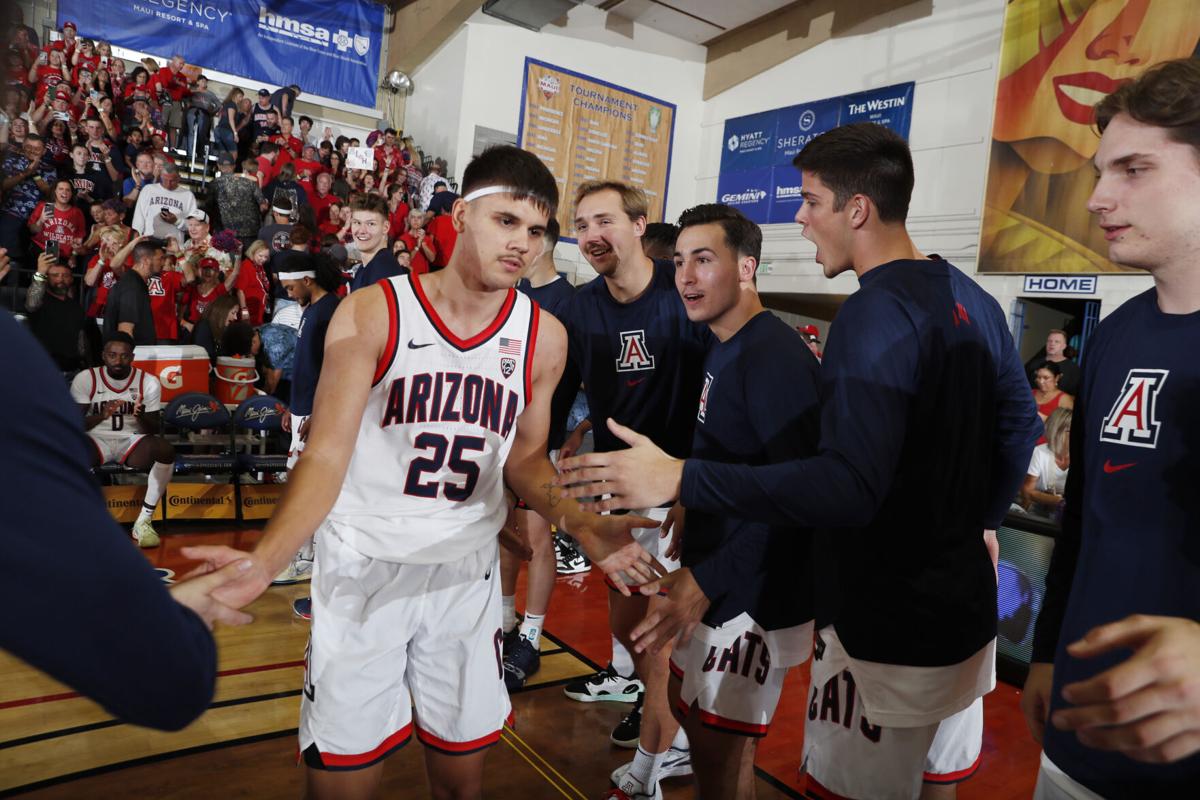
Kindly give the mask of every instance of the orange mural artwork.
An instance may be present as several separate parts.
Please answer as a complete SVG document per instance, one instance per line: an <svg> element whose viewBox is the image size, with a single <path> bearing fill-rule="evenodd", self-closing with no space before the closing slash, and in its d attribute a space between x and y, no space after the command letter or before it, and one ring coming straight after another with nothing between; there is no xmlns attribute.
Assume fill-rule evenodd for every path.
<svg viewBox="0 0 1200 800"><path fill-rule="evenodd" d="M1096 178L1091 161L1100 140L1093 124L1093 105L1155 63L1193 54L1200 43L1200 10L1194 4L1175 0L1009 0L1002 36L1000 69L977 271L987 273L1083 273L1132 272L1107 260L1104 235L1085 207Z"/></svg>

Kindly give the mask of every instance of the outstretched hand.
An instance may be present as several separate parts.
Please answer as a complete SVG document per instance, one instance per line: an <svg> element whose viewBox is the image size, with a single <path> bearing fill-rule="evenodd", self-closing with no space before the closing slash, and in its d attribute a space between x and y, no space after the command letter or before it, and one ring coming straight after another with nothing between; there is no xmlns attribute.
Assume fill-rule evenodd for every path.
<svg viewBox="0 0 1200 800"><path fill-rule="evenodd" d="M1084 638L1069 645L1066 652L1073 658L1087 659L1117 650L1132 650L1132 654L1121 663L1089 679L1063 686L1062 696L1075 707L1056 710L1050 722L1060 730L1074 731L1080 742L1096 749L1120 751L1134 760L1152 763L1170 763L1200 752L1200 624L1188 618L1134 615L1116 622L1094 628Z"/></svg>
<svg viewBox="0 0 1200 800"><path fill-rule="evenodd" d="M654 607L632 632L635 651L656 653L679 637L681 643L686 644L711 604L696 581L690 569L683 567L669 574L660 580L640 587L643 595L652 595L662 591L668 592L665 599Z"/></svg>
<svg viewBox="0 0 1200 800"><path fill-rule="evenodd" d="M609 431L631 447L624 450L588 454L560 460L557 484L567 488L567 495L578 499L609 495L607 499L580 503L587 510L596 512L626 509L655 507L678 499L684 462L665 453L647 437L610 419L606 421Z"/></svg>
<svg viewBox="0 0 1200 800"><path fill-rule="evenodd" d="M172 585L169 590L174 600L195 612L211 630L216 622L228 625L243 625L252 621L254 617L226 605L215 598L215 592L226 585L240 581L253 566L249 558L242 558L228 563L223 567L215 571L182 580Z"/></svg>
<svg viewBox="0 0 1200 800"><path fill-rule="evenodd" d="M569 531L581 545L593 564L600 568L620 593L631 597L629 583L636 585L655 581L660 577L667 574L667 570L648 552L632 538L632 530L640 528L657 528L660 523L656 520L644 517L615 515L605 516L593 515L593 522L588 526Z"/></svg>
<svg viewBox="0 0 1200 800"><path fill-rule="evenodd" d="M182 547L181 554L186 558L203 562L184 576L184 581L216 572L238 561L249 560L250 567L244 569L236 579L225 582L213 589L212 596L222 604L239 609L248 605L256 599L269 587L274 575L269 574L260 560L252 558L250 553L221 545Z"/></svg>

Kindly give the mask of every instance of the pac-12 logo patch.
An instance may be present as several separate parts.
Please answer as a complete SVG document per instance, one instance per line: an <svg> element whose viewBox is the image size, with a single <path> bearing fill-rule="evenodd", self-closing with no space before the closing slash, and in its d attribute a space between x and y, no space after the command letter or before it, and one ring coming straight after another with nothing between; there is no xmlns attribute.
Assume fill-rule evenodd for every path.
<svg viewBox="0 0 1200 800"><path fill-rule="evenodd" d="M706 421L706 414L709 391L714 379L711 373L706 373L704 383L700 397L697 419L702 423Z"/></svg>
<svg viewBox="0 0 1200 800"><path fill-rule="evenodd" d="M618 372L628 372L655 369L655 357L649 353L645 340L644 330L620 332L621 344L620 356L616 361L616 368Z"/></svg>
<svg viewBox="0 0 1200 800"><path fill-rule="evenodd" d="M1169 371L1158 369L1130 369L1119 396L1103 421L1100 436L1102 441L1139 447L1155 448L1161 424L1156 411L1157 398L1167 379Z"/></svg>
<svg viewBox="0 0 1200 800"><path fill-rule="evenodd" d="M502 357L500 361L501 372L505 378L510 377L514 372L516 368L516 361L514 358L506 357Z"/></svg>

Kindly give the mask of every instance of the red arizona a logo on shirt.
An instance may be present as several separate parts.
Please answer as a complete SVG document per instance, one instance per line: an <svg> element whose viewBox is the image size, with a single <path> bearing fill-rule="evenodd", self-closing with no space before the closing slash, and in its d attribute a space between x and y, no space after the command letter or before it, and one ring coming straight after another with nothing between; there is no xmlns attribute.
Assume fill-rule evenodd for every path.
<svg viewBox="0 0 1200 800"><path fill-rule="evenodd" d="M647 349L644 330L624 331L620 332L621 344L621 352L619 357L616 361L616 368L618 372L626 372L646 370L653 370L655 366L655 358Z"/></svg>
<svg viewBox="0 0 1200 800"><path fill-rule="evenodd" d="M1161 424L1156 413L1156 402L1169 374L1169 370L1153 369L1130 369L1120 394L1103 422L1100 435L1102 441L1148 448L1155 448Z"/></svg>

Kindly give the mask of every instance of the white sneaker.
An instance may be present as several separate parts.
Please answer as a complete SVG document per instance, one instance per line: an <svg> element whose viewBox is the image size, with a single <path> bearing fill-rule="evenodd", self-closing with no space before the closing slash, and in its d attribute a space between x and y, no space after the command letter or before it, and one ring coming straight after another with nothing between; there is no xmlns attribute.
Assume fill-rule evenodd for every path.
<svg viewBox="0 0 1200 800"><path fill-rule="evenodd" d="M660 781L666 778L688 776L693 774L690 757L690 749L681 749L671 746L665 755L664 759L659 768L658 778ZM620 785L622 779L631 767L633 762L631 761L616 768L610 775L611 781L614 785Z"/></svg>
<svg viewBox="0 0 1200 800"><path fill-rule="evenodd" d="M132 531L133 538L139 547L146 548L156 547L160 545L160 538L152 526L149 520L136 521L133 526Z"/></svg>
<svg viewBox="0 0 1200 800"><path fill-rule="evenodd" d="M313 561L299 558L297 557L272 581L272 585L289 585L307 581L310 581L312 577Z"/></svg>

